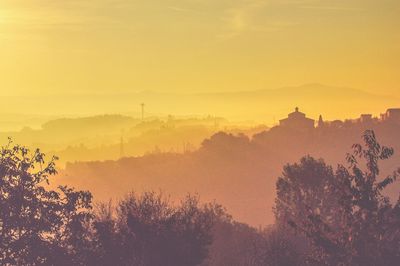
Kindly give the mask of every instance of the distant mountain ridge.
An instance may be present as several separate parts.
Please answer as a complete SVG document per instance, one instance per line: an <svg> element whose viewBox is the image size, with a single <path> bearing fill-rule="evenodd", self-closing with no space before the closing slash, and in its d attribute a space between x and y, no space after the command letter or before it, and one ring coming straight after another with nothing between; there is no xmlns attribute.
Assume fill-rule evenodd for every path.
<svg viewBox="0 0 400 266"><path fill-rule="evenodd" d="M110 113L128 113L140 116L140 103L146 103L145 110L147 114L198 115L213 115L227 118L233 120L255 120L259 122L273 123L274 117L279 118L284 116L297 105L312 118L316 118L321 114L330 119L334 119L346 117L356 117L363 113L379 114L388 108L400 106L400 99L395 97L376 94L350 88L328 86L314 83L298 86L284 87L276 89L269 89L228 92L202 93L163 93L151 91L146 91L117 94L76 94L33 96L15 97L7 97L8 106L24 106L25 110L34 109L36 113L53 114L56 109L58 113L76 115L88 115ZM1 106L0 112L9 111L6 106Z"/></svg>

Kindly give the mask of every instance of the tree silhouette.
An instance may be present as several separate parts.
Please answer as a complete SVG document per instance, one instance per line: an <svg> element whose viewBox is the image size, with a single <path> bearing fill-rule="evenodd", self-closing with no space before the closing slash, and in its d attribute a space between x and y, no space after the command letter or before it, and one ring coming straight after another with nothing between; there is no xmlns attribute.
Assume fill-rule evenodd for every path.
<svg viewBox="0 0 400 266"><path fill-rule="evenodd" d="M321 261L323 255L318 249L310 251L310 241L306 238L300 235L291 236L284 232L292 226L303 228L311 228L311 223L310 218L315 216L324 218L324 221L330 225L338 224L337 217L338 203L337 194L333 192L335 188L334 184L335 180L333 169L325 163L322 159L317 160L307 155L301 159L299 164L287 165L284 167L283 176L278 179L277 184L277 196L275 210L277 229L280 235L285 235L294 242L302 241L302 246L308 246L305 251L312 254L312 260ZM316 244L318 247L321 243Z"/></svg>
<svg viewBox="0 0 400 266"><path fill-rule="evenodd" d="M102 205L94 221L98 250L98 260L95 265L116 265L181 266L199 265L208 256L208 248L212 241L212 228L215 220L221 212L220 207L215 204L200 206L197 198L189 196L178 205L174 205L161 195L153 192L147 192L140 196L131 193L113 209L111 205Z"/></svg>
<svg viewBox="0 0 400 266"><path fill-rule="evenodd" d="M365 145L357 144L353 145L353 153L347 155L348 168L340 165L334 175L331 168L321 161L317 161L309 157L305 158L298 164L285 166L284 175L277 180L276 220L289 224L312 241L320 252L315 255L320 260L331 265L396 265L400 258L400 201L393 205L387 197L382 194L383 190L395 181L400 170L395 171L392 175L380 179L379 162L390 158L394 153L393 149L380 145L377 141L373 131L366 131L363 137ZM364 165L360 163L360 159L364 161Z"/></svg>
<svg viewBox="0 0 400 266"><path fill-rule="evenodd" d="M92 197L89 192L75 191L71 188L61 187L57 190L45 189L49 181L49 176L56 174L55 162L58 158L54 157L49 162L45 164L45 155L38 150L31 153L26 147L12 144L11 139L7 146L1 148L0 155L0 265L36 265L40 264L53 265L71 265L79 263L81 251L85 241L85 223L90 217L91 201Z"/></svg>

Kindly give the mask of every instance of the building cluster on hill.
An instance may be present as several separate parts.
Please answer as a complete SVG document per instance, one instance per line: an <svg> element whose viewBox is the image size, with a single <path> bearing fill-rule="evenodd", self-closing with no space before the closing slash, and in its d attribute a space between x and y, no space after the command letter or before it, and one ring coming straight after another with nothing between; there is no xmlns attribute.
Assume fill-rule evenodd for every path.
<svg viewBox="0 0 400 266"><path fill-rule="evenodd" d="M310 118L306 117L306 114L300 112L298 107L296 107L294 112L290 113L287 118L280 120L278 127L293 130L302 131L306 131L318 128L328 127L333 128L339 128L343 127L347 125L375 123L385 123L396 124L400 125L400 108L394 108L388 109L385 113L381 114L379 118L375 117L371 114L363 114L357 119L341 121L343 120L324 121L320 114L319 118L317 122Z"/></svg>

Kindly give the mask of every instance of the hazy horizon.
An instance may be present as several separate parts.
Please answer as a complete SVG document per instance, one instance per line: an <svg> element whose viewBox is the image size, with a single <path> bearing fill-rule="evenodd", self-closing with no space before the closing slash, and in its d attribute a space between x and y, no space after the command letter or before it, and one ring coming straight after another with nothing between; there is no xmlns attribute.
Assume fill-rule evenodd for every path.
<svg viewBox="0 0 400 266"><path fill-rule="evenodd" d="M0 113L3 114L3 119L13 120L17 117L21 122L12 121L19 127L30 126L32 124L23 124L24 117L33 118L37 121L42 121L65 117L75 118L108 114L119 114L132 116L137 118L141 118L141 103L145 103L145 117L150 118L170 115L180 117L196 117L213 116L226 118L234 123L261 124L272 126L276 124L279 119L283 118L297 106L311 118L316 119L321 115L326 119L333 120L355 119L365 112L377 117L389 108L395 108L400 106L400 98L378 92L373 93L346 87L337 87L315 83L309 83L304 85L250 90L199 92L163 92L148 90L133 92L89 92L81 93L77 92L49 93L29 93L22 95L3 96L9 104L16 106L24 104L25 108L21 110L11 110L5 106L0 107ZM37 122L35 127L41 126Z"/></svg>

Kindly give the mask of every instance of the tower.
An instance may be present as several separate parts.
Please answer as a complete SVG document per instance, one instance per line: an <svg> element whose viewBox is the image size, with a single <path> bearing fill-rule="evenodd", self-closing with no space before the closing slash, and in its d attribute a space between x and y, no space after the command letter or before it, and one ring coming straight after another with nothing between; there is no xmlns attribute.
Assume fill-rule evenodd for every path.
<svg viewBox="0 0 400 266"><path fill-rule="evenodd" d="M318 123L318 127L320 128L324 126L324 122L321 114L319 117Z"/></svg>

